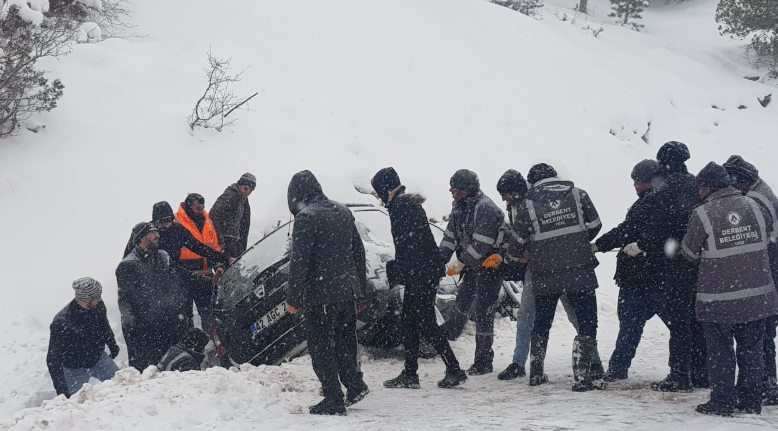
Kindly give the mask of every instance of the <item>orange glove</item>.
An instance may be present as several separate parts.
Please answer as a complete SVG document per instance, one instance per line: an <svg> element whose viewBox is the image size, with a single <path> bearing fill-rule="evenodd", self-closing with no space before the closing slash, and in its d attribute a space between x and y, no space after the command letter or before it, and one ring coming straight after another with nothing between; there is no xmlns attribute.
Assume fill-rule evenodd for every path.
<svg viewBox="0 0 778 431"><path fill-rule="evenodd" d="M292 314L296 314L298 311L299 310L290 305L287 305L287 311Z"/></svg>
<svg viewBox="0 0 778 431"><path fill-rule="evenodd" d="M496 254L492 254L483 262L482 266L485 268L497 268L500 264L502 262L502 258L500 255Z"/></svg>

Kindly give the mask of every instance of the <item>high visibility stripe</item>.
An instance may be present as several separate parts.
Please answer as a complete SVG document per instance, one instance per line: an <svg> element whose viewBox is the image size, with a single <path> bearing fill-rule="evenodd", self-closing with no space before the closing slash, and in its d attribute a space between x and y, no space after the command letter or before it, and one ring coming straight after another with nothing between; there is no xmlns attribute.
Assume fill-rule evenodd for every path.
<svg viewBox="0 0 778 431"><path fill-rule="evenodd" d="M593 229L601 225L601 221L599 217L592 222L586 223L586 228L589 229Z"/></svg>
<svg viewBox="0 0 778 431"><path fill-rule="evenodd" d="M496 240L487 236L475 233L473 235L473 239L480 242L490 245L494 245L496 241Z"/></svg>
<svg viewBox="0 0 778 431"><path fill-rule="evenodd" d="M692 252L685 243L682 243L682 251L688 256L694 259L695 260L699 260L700 258L700 254Z"/></svg>
<svg viewBox="0 0 778 431"><path fill-rule="evenodd" d="M579 225L576 225L561 229L554 230L538 234L532 235L531 238L533 241L544 240L557 237L562 236L568 235L576 233L585 232L586 228Z"/></svg>
<svg viewBox="0 0 778 431"><path fill-rule="evenodd" d="M759 200L768 210L770 214L772 220L773 234L778 236L778 214L776 214L776 210L774 205L766 196L758 192L750 191L746 196Z"/></svg>
<svg viewBox="0 0 778 431"><path fill-rule="evenodd" d="M456 248L455 244L445 239L441 242L441 245L439 245L443 248L447 248L453 250L457 249Z"/></svg>
<svg viewBox="0 0 778 431"><path fill-rule="evenodd" d="M578 221L577 225L559 229L551 230L547 232L541 232L536 212L532 200L526 200L531 220L532 220L535 233L531 235L530 239L534 241L545 240L557 237L583 232L587 230L601 225L600 219L598 218L588 224L584 222L580 193L579 189L573 188L572 192L576 205Z"/></svg>
<svg viewBox="0 0 778 431"><path fill-rule="evenodd" d="M703 206L698 206L695 210L697 214L703 225L705 231L707 235L708 247L708 251L713 251L717 250L717 248L715 240L715 236L711 222Z"/></svg>
<svg viewBox="0 0 778 431"><path fill-rule="evenodd" d="M469 245L466 250L471 256L478 260L482 259L482 255L477 252L473 247L472 245Z"/></svg>
<svg viewBox="0 0 778 431"><path fill-rule="evenodd" d="M181 353L174 358L168 365L165 369L164 371L171 371L176 363L189 355L188 353L184 352L185 353Z"/></svg>
<svg viewBox="0 0 778 431"><path fill-rule="evenodd" d="M444 232L445 236L449 237L450 238L454 239L455 237L454 233L447 229Z"/></svg>
<svg viewBox="0 0 778 431"><path fill-rule="evenodd" d="M521 259L518 257L516 257L510 254L511 253L506 253L506 259L511 262L517 262Z"/></svg>
<svg viewBox="0 0 778 431"><path fill-rule="evenodd" d="M744 289L737 291L712 294L714 293L697 293L697 300L703 302L715 302L736 300L754 297L768 294L775 290L775 285L772 283L769 285L761 287Z"/></svg>
<svg viewBox="0 0 778 431"><path fill-rule="evenodd" d="M525 244L527 241L519 236L512 228L510 231L510 232L512 235L515 241L516 241L521 244Z"/></svg>
<svg viewBox="0 0 778 431"><path fill-rule="evenodd" d="M705 230L708 237L708 249L702 251L702 257L709 259L724 258L749 253L762 251L766 249L768 245L765 220L757 203L753 200L749 200L748 203L757 219L761 236L761 240L759 243L744 245L723 249L718 249L712 225L704 206L697 207L696 211L703 224Z"/></svg>
<svg viewBox="0 0 778 431"><path fill-rule="evenodd" d="M533 228L535 233L540 233L540 227L536 212L534 207L534 203L530 200L526 200L526 203L529 215L533 225Z"/></svg>

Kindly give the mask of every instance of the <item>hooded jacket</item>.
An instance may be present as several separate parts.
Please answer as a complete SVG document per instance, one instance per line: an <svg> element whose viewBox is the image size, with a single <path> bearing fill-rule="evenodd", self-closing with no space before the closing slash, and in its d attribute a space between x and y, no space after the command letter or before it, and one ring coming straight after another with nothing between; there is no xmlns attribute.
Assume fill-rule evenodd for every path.
<svg viewBox="0 0 778 431"><path fill-rule="evenodd" d="M362 297L366 288L366 262L364 246L356 226L354 216L346 206L328 199L323 193L320 185L314 175L309 171L302 171L293 176L288 189L288 206L295 217L292 236L289 288L287 299L288 304L299 309L355 300Z"/></svg>
<svg viewBox="0 0 778 431"><path fill-rule="evenodd" d="M503 212L492 200L480 191L459 201L454 203L448 224L445 231L445 235L439 247L441 261L448 263L452 255L456 253L457 259L463 263L466 268L473 270L483 270L482 264L491 254L498 253L501 241L501 228L505 222L505 216Z"/></svg>
<svg viewBox="0 0 778 431"><path fill-rule="evenodd" d="M564 181L554 177L536 182L527 194L523 203L525 208L517 213L517 219L514 223L509 254L513 256L520 256L528 250L529 266L533 279L533 290L539 295L590 291L599 287L594 270L598 263L592 254L590 241L594 239L602 227L597 211L585 190L577 189L571 181Z"/></svg>
<svg viewBox="0 0 778 431"><path fill-rule="evenodd" d="M251 211L249 200L241 195L240 191L237 184L232 184L226 188L222 195L215 201L209 213L218 237L220 247L233 257L237 257L247 249L251 217Z"/></svg>
<svg viewBox="0 0 778 431"><path fill-rule="evenodd" d="M770 187L760 177L751 187L746 195L759 203L763 210L769 215L773 222L773 230L778 233L778 199ZM770 245L770 253L771 265L774 279L778 278L778 242L772 242Z"/></svg>
<svg viewBox="0 0 778 431"><path fill-rule="evenodd" d="M701 206L696 208L690 218L687 231L681 246L682 255L691 261L699 264L699 272L696 301L696 314L699 321L721 324L743 323L760 320L778 314L778 297L772 275L768 253L770 242L776 240L770 215L760 207L756 201L743 195L733 187L726 187L710 194Z"/></svg>
<svg viewBox="0 0 778 431"><path fill-rule="evenodd" d="M161 371L179 371L181 372L197 370L201 370L201 365L205 357L205 355L188 348L183 341L170 347L170 348L160 360L156 366Z"/></svg>

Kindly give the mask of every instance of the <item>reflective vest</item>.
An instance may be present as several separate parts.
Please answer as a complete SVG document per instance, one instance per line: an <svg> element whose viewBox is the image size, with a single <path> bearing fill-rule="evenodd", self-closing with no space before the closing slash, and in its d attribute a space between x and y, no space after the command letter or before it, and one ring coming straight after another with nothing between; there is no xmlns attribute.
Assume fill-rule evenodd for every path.
<svg viewBox="0 0 778 431"><path fill-rule="evenodd" d="M221 251L218 242L216 231L210 218L207 212L203 209L203 214L205 221L202 232L197 227L187 214L181 204L175 216L181 224L193 235L195 239L207 246L211 247L217 251ZM181 250L180 260L188 260L203 259L203 273L206 274L208 266L207 260L198 255L187 248Z"/></svg>

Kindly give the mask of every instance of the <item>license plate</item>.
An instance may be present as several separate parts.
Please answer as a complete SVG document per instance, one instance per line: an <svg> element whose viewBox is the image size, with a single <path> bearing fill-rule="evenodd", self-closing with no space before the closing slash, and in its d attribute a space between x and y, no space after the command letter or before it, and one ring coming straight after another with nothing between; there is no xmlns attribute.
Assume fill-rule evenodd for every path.
<svg viewBox="0 0 778 431"><path fill-rule="evenodd" d="M250 327L253 334L256 335L274 324L280 320L284 316L288 314L287 308L287 304L284 300L284 302L276 306L266 314L258 320Z"/></svg>

